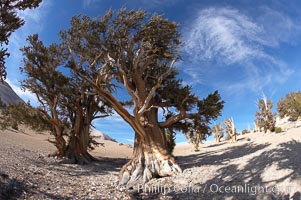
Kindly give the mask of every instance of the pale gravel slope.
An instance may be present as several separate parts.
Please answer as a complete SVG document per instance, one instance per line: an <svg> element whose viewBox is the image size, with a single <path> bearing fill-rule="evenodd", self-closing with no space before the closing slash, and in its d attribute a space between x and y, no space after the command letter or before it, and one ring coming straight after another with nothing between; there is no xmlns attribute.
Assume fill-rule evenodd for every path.
<svg viewBox="0 0 301 200"><path fill-rule="evenodd" d="M210 142L202 144L200 152L193 152L191 147L187 145L176 146L175 155L184 172L173 177L154 179L147 184L145 190L138 190L138 186L127 192L116 189L118 178L118 172L131 156L132 149L128 146L104 140L105 147L99 147L91 153L101 161L91 165L85 166L72 165L46 156L56 149L46 140L50 137L45 134L36 134L26 129L24 133L13 131L0 131L0 172L8 175L9 179L0 176L0 192L10 192L14 199L134 199L290 199L300 199L301 185L301 128L295 128L283 133L275 134L253 133L238 137L238 142L234 144L224 141L220 143ZM238 186L243 186L250 191L234 191L226 192L223 188L228 187L232 189ZM255 190L258 186L267 188L268 192ZM279 191L274 190L274 194L270 192L275 185ZM215 192L219 186L220 192Z"/></svg>

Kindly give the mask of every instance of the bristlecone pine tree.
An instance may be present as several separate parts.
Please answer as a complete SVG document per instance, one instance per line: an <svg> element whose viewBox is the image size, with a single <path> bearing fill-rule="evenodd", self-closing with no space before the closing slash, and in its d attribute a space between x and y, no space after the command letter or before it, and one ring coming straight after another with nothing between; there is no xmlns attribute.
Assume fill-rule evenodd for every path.
<svg viewBox="0 0 301 200"><path fill-rule="evenodd" d="M176 78L178 73L174 65L179 57L180 37L177 24L155 14L149 18L146 12L141 10L135 11L129 11L122 9L116 13L110 10L101 18L93 19L86 17L74 17L71 22L71 28L61 33L63 45L68 53L70 61L69 67L94 88L100 97L104 100L131 126L135 133L133 157L121 170L119 184L130 186L141 182L145 183L155 176L169 176L182 171L174 158L167 150L167 141L164 129L171 127L186 131L190 128L203 130L211 120L219 117L224 104L217 91L202 100L193 94L191 86L183 86L182 81ZM116 89L125 90L132 105L128 111L124 104L110 91L116 85ZM159 121L159 109L165 110L169 116L163 121ZM190 122L184 121L191 118Z"/></svg>
<svg viewBox="0 0 301 200"><path fill-rule="evenodd" d="M193 129L191 129L188 131L187 132L185 135L187 139L189 144L193 144L193 140L194 134Z"/></svg>
<svg viewBox="0 0 301 200"><path fill-rule="evenodd" d="M260 132L264 126L264 122L262 118L256 118L254 122L254 131L256 132Z"/></svg>
<svg viewBox="0 0 301 200"><path fill-rule="evenodd" d="M26 89L35 94L40 104L39 111L45 115L45 116L53 126L51 133L55 139L54 143L57 149L55 156L65 156L66 142L64 136L66 134L65 129L68 126L61 109L59 105L60 99L63 94L64 86L70 81L63 74L57 71L57 69L63 62L63 56L60 47L56 45L52 45L48 48L44 46L42 42L38 40L38 36L35 35L28 38L30 45L22 49L24 57L24 66L20 67L21 72L27 76L25 80L21 84L24 89Z"/></svg>
<svg viewBox="0 0 301 200"><path fill-rule="evenodd" d="M199 151L199 144L209 136L212 134L212 129L211 131L210 125L211 121L215 119L219 116L218 113L223 107L224 102L220 100L220 96L218 94L216 90L213 94L209 94L205 99L199 100L198 105L198 117L201 117L199 118L193 118L192 117L193 121L188 121L181 122L182 126L181 127L183 132L187 134L189 134L187 138L191 137L191 141L194 146L194 151ZM187 132L187 127L189 127L192 132ZM174 126L177 126L178 123L175 123ZM192 134L192 137L190 135Z"/></svg>
<svg viewBox="0 0 301 200"><path fill-rule="evenodd" d="M224 120L223 124L224 123L226 133L231 137L231 143L233 143L237 141L237 134L233 118L231 116L231 118Z"/></svg>
<svg viewBox="0 0 301 200"><path fill-rule="evenodd" d="M256 113L256 120L258 120L258 122L261 122L262 126L263 127L265 132L269 131L272 132L274 131L276 121L275 114L272 113L273 102L264 96L262 100L261 98L258 102L258 107L259 111L257 112Z"/></svg>
<svg viewBox="0 0 301 200"><path fill-rule="evenodd" d="M200 151L199 147L200 143L202 143L203 140L206 140L207 136L211 135L211 133L209 129L206 127L202 129L206 131L201 131L201 129L197 127L196 129L192 129L191 127L190 131L186 131L185 134L188 141L192 146L193 144L194 151Z"/></svg>
<svg viewBox="0 0 301 200"><path fill-rule="evenodd" d="M201 133L199 128L197 127L194 131L193 128L187 137L189 141L194 147L194 151L200 151L199 146L199 145L201 142L201 141L205 139L205 135Z"/></svg>
<svg viewBox="0 0 301 200"><path fill-rule="evenodd" d="M3 48L4 45L8 45L9 41L9 38L13 32L25 24L25 21L17 15L17 11L38 7L41 1L42 0L1 0L0 3L0 81L1 81L6 78L5 58L9 56L9 54L7 50L7 48Z"/></svg>
<svg viewBox="0 0 301 200"><path fill-rule="evenodd" d="M216 141L217 142L221 142L221 139L224 135L224 130L221 124L215 124L212 128L212 132L214 133L214 137Z"/></svg>
<svg viewBox="0 0 301 200"><path fill-rule="evenodd" d="M133 128L135 135L133 158L121 170L119 184L131 186L141 182L145 183L155 176L169 176L181 172L181 168L176 162L174 158L167 150L167 142L164 129L174 127L186 131L190 127L195 129L203 127L220 115L224 103L216 91L203 100L194 95L190 86L183 86L182 82L176 78L178 73L174 65L178 58L179 48L181 44L177 24L155 14L149 18L146 12L141 10L135 11L127 11L122 8L119 12L108 11L102 18L94 19L87 17L74 17L71 22L71 28L61 33L62 40L70 59L70 68L97 90L98 95L112 106L119 115ZM110 91L114 84L120 89L126 91L132 105L129 112L121 101ZM169 117L164 121L159 121L159 108L168 112ZM191 123L186 123L184 119L191 119Z"/></svg>
<svg viewBox="0 0 301 200"><path fill-rule="evenodd" d="M301 92L299 91L297 92L293 92L286 94L286 96L278 101L277 108L279 115L282 118L287 116L294 120L300 119L301 115Z"/></svg>
<svg viewBox="0 0 301 200"><path fill-rule="evenodd" d="M58 68L65 68L68 64L68 55L64 55L64 48L60 45L52 44L48 47L44 46L43 42L38 39L38 34L28 37L29 45L22 49L24 57L24 67L21 67L21 71L27 75L27 78L22 82L22 86L36 95L40 105L39 109L45 116L53 126L52 131L55 140L53 142L57 148L56 156L65 156L71 159L75 163L84 164L96 160L87 152L91 141L90 132L90 127L93 120L99 118L105 117L109 115L111 111L106 105L102 103L100 99L86 81L80 78L73 73L64 74ZM67 142L64 136L69 137Z"/></svg>

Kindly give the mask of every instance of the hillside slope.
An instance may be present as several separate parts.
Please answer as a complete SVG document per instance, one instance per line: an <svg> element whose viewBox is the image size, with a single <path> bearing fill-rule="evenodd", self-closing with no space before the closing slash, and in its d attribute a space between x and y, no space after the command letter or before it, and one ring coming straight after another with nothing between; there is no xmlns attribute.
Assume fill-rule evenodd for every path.
<svg viewBox="0 0 301 200"><path fill-rule="evenodd" d="M178 174L173 177L167 177L151 180L143 190L139 185L128 191L116 188L118 181L118 174L121 168L129 159L132 153L132 148L111 141L103 140L104 146L99 146L90 153L100 160L92 164L83 166L69 164L64 161L46 156L54 151L54 147L47 140L49 135L38 135L26 129L22 132L10 130L0 131L0 199L8 199L7 197L14 199L249 199L301 199L301 159L300 155L301 149L301 127L296 127L284 132L276 134L254 133L238 136L238 140L235 144L224 140L220 143L210 142L201 144L199 153L192 151L192 147L188 145L177 145L174 153L177 157L177 161L183 170L183 174Z"/></svg>
<svg viewBox="0 0 301 200"><path fill-rule="evenodd" d="M0 81L0 97L3 102L8 105L9 104L13 104L21 102L24 102L13 90L10 85L6 82L5 81L3 82Z"/></svg>
<svg viewBox="0 0 301 200"><path fill-rule="evenodd" d="M105 140L115 142L117 143L117 141L108 135L102 132L95 129L92 129L91 134L96 140L101 140L99 141Z"/></svg>

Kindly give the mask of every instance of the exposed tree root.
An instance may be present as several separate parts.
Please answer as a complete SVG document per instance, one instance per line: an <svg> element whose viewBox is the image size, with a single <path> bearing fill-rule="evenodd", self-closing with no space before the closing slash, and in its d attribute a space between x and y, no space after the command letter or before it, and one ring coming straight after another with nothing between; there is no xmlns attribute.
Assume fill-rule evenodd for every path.
<svg viewBox="0 0 301 200"><path fill-rule="evenodd" d="M167 156L159 158L155 158L154 159L152 155L147 157L150 159L145 160L147 159L141 158L142 159L135 158L131 160L125 165L123 167L119 175L119 186L125 186L125 185L129 188L133 187L134 185L147 183L149 180L155 177L160 177L171 176L182 172L181 168L180 167L175 161L174 157L170 156Z"/></svg>

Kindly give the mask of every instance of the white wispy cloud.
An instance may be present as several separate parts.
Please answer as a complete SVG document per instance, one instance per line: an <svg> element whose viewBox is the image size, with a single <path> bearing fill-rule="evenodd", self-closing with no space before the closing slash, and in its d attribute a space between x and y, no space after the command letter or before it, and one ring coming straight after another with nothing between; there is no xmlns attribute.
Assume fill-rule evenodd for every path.
<svg viewBox="0 0 301 200"><path fill-rule="evenodd" d="M49 12L49 8L51 7L51 0L44 0L38 8L32 9L28 9L24 11L19 11L18 16L25 20L25 25L20 28L10 36L9 41L8 49L11 55L7 60L8 78L15 79L20 77L19 68L21 64L22 58L22 54L20 50L22 48L26 45L26 38L30 35L41 32L45 28L45 24L46 17Z"/></svg>
<svg viewBox="0 0 301 200"><path fill-rule="evenodd" d="M265 7L261 9L263 14L256 17L250 17L236 9L227 7L228 8L214 8L202 9L198 14L197 18L192 22L189 30L185 35L185 45L184 49L192 61L192 66L184 70L190 75L194 81L200 83L209 82L214 86L218 86L223 89L233 91L234 89L243 90L250 89L254 91L260 90L274 81L279 82L284 82L290 75L293 71L281 60L268 53L267 49L277 48L282 42L289 42L298 30L294 27L297 27L294 21L282 13ZM232 76L224 77L220 77L219 73L230 71L228 70L236 70L243 79L238 83L237 80L231 81ZM220 84L224 81L226 80L228 84ZM274 20L278 20L276 24Z"/></svg>
<svg viewBox="0 0 301 200"><path fill-rule="evenodd" d="M41 32L45 26L44 23L49 9L51 5L51 1L47 0L43 0L38 8L30 10L20 11L18 12L18 16L25 20L25 25L12 34L9 39L9 43L8 48L11 55L7 60L6 64L7 66L8 76L7 81L15 92L26 102L29 100L34 106L38 105L37 101L36 96L27 90L23 91L20 87L20 82L23 78L19 71L19 67L21 66L22 56L20 49L26 45L26 38L32 34Z"/></svg>
<svg viewBox="0 0 301 200"><path fill-rule="evenodd" d="M115 111L113 114L113 115L108 117L99 119L94 121L93 124L97 129L103 131L103 132L108 134L111 136L115 137L116 138L121 136L119 135L129 134L133 134L134 132L133 130L128 123L123 120Z"/></svg>
<svg viewBox="0 0 301 200"><path fill-rule="evenodd" d="M116 111L113 111L113 114L110 116L106 118L101 119L104 121L109 121L114 123L123 122L124 122L124 121L121 116L116 113Z"/></svg>
<svg viewBox="0 0 301 200"><path fill-rule="evenodd" d="M260 42L259 34L264 31L244 15L242 15L236 10L225 8L218 9L214 8L210 8L201 11L199 16L193 24L192 29L188 35L188 40L186 44L186 48L195 52L196 50L199 54L193 54L194 59L202 59L200 60L214 59L218 56L222 56L225 62L229 64L242 61L262 52L259 48L255 46L255 42Z"/></svg>
<svg viewBox="0 0 301 200"><path fill-rule="evenodd" d="M27 90L23 90L21 89L17 80L13 81L9 80L11 79L6 79L6 81L11 87L18 96L22 98L25 102L30 101L32 105L36 106L38 105L38 101L35 95L34 94Z"/></svg>
<svg viewBox="0 0 301 200"><path fill-rule="evenodd" d="M268 41L266 44L270 46L277 47L283 42L291 43L293 44L294 43L294 39L298 37L301 28L298 24L285 14L280 11L277 11L272 9L265 6L266 7L261 7L260 10L262 14L258 16L257 15L256 21L263 26L265 31L265 35L264 36L266 41Z"/></svg>
<svg viewBox="0 0 301 200"><path fill-rule="evenodd" d="M130 139L126 138L127 139L123 139L131 143L134 143L134 139Z"/></svg>
<svg viewBox="0 0 301 200"><path fill-rule="evenodd" d="M103 0L83 0L83 4L84 8L87 8L93 5L93 4L101 2Z"/></svg>

